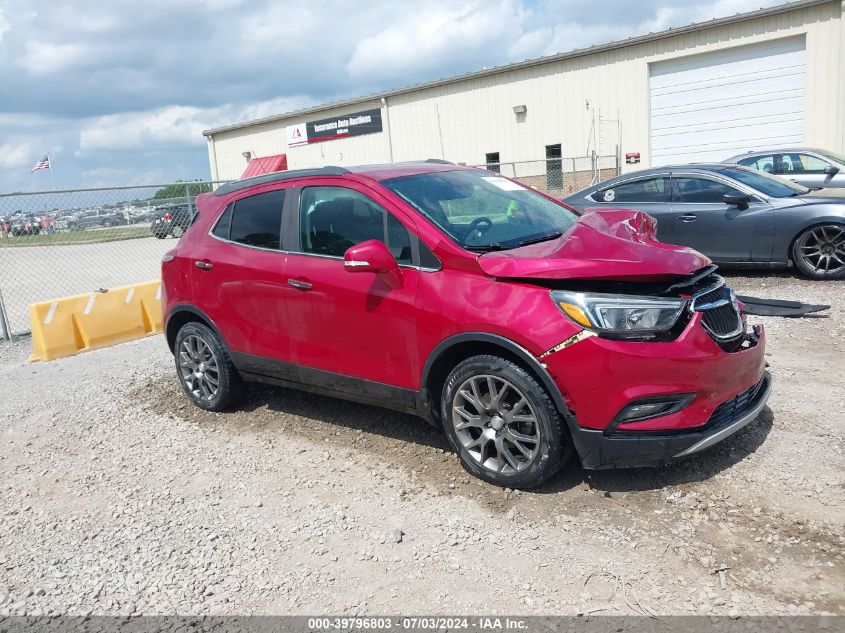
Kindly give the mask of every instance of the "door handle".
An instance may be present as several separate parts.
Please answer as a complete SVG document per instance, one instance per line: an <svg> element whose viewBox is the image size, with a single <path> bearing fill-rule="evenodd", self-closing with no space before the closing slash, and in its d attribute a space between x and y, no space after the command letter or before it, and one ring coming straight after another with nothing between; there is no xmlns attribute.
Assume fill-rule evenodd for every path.
<svg viewBox="0 0 845 633"><path fill-rule="evenodd" d="M677 217L677 218L683 222L692 222L697 220L697 216L694 214L685 214Z"/></svg>
<svg viewBox="0 0 845 633"><path fill-rule="evenodd" d="M288 279L288 284L293 287L300 290L309 290L313 288L313 286L310 282L294 279Z"/></svg>
<svg viewBox="0 0 845 633"><path fill-rule="evenodd" d="M213 264L207 261L197 260L195 262L195 267L205 271L213 270Z"/></svg>

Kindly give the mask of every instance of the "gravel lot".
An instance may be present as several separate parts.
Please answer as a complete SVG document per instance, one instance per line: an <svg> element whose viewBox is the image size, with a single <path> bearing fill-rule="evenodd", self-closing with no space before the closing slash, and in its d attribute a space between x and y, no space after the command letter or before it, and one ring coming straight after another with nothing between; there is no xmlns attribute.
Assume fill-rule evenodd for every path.
<svg viewBox="0 0 845 633"><path fill-rule="evenodd" d="M770 405L753 424L709 452L664 468L592 473L570 464L542 490L522 493L493 487L466 476L441 435L411 416L285 390L255 387L239 411L212 415L192 407L178 389L171 359L161 336L50 363L27 366L28 340L0 347L0 517L0 614L44 613L161 614L481 613L518 614L845 614L845 498L844 413L845 283L813 283L782 274L730 274L730 282L741 293L834 304L828 316L802 319L758 318L768 326L770 366L776 381Z"/></svg>

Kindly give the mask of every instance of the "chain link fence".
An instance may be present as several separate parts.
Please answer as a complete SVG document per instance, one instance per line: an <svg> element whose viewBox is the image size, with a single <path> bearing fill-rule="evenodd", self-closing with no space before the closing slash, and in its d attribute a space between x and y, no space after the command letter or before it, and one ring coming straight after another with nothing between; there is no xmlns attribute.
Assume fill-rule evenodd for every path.
<svg viewBox="0 0 845 633"><path fill-rule="evenodd" d="M28 304L32 303L146 281L158 277L161 258L187 227L193 215L195 198L200 193L212 191L213 182L187 182L162 185L21 193L0 194L0 337L29 332Z"/></svg>
<svg viewBox="0 0 845 633"><path fill-rule="evenodd" d="M620 168L618 157L614 155L602 156L567 157L532 161L492 163L479 166L519 181L526 185L558 198L566 197L574 192L619 174Z"/></svg>
<svg viewBox="0 0 845 633"><path fill-rule="evenodd" d="M213 182L182 182L164 185L0 194L0 337L29 332L28 304L141 282L158 277L161 258L187 227L193 214L196 195L213 189ZM481 165L486 169L512 178L559 198L616 174L619 166L615 155L581 157Z"/></svg>

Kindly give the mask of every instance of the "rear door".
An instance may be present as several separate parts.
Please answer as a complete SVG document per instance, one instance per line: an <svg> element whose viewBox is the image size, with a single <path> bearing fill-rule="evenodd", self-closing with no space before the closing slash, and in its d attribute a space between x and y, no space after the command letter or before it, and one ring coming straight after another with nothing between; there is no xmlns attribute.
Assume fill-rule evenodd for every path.
<svg viewBox="0 0 845 633"><path fill-rule="evenodd" d="M740 189L729 181L696 173L687 174L678 172L673 173L672 184L674 194L672 226L673 243L689 246L703 253L718 262L735 262L768 261L772 253L774 222L773 208L765 201L752 194L747 209L741 210L736 206L726 204L723 199L726 194L739 195L748 195L748 192Z"/></svg>
<svg viewBox="0 0 845 633"><path fill-rule="evenodd" d="M657 219L658 240L672 243L673 235L671 192L670 177L667 173L635 178L623 181L618 181L600 188L588 197L582 206L598 208L628 208L643 211Z"/></svg>
<svg viewBox="0 0 845 633"><path fill-rule="evenodd" d="M285 298L286 283L285 268L287 254L281 241L281 230L285 204L288 199L286 188L275 183L260 189L254 189L232 199L211 230L207 239L199 240L192 272L192 281L198 302L219 329L230 349L237 357L236 362L247 371L276 374L267 370L268 360L290 362L290 345Z"/></svg>

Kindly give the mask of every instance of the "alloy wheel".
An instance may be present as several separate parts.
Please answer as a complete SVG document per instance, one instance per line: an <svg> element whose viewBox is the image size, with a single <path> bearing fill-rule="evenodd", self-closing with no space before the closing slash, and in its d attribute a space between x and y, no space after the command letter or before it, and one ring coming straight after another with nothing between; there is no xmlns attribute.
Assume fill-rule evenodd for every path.
<svg viewBox="0 0 845 633"><path fill-rule="evenodd" d="M184 231L182 227L180 226L174 226L172 229L171 233L173 237L178 239L179 238L183 235Z"/></svg>
<svg viewBox="0 0 845 633"><path fill-rule="evenodd" d="M179 367L181 379L190 393L197 399L207 401L213 400L218 391L220 378L217 358L209 345L201 337L192 334L186 337L182 342L179 349Z"/></svg>
<svg viewBox="0 0 845 633"><path fill-rule="evenodd" d="M845 227L833 225L824 225L808 231L799 238L798 247L798 253L809 270L827 275L834 275L845 270Z"/></svg>
<svg viewBox="0 0 845 633"><path fill-rule="evenodd" d="M516 386L500 377L489 375L476 375L464 381L455 394L452 404L452 421L458 440L471 458L484 468L496 473L509 474L520 472L529 467L538 455L541 439L537 417L528 399Z"/></svg>

